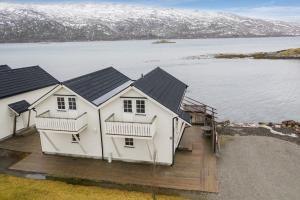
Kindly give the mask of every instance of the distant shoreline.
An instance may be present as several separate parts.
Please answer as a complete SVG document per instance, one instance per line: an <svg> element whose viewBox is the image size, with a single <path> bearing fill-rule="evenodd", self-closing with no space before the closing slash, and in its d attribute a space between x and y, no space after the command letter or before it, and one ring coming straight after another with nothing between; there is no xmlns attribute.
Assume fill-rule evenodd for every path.
<svg viewBox="0 0 300 200"><path fill-rule="evenodd" d="M246 54L221 54L216 54L215 53L214 58L221 59L229 59L244 58L263 59L300 59L300 48L290 48L292 49L287 49L279 51L273 52L261 52Z"/></svg>
<svg viewBox="0 0 300 200"><path fill-rule="evenodd" d="M42 44L61 43L71 43L90 42L112 42L131 41L157 41L157 38L134 38L130 39L116 39L96 40L58 40L30 41L0 41L0 45L5 44ZM295 38L300 37L300 35L284 35L280 36L259 36L239 37L212 37L192 38L167 38L164 40L198 40L217 39L255 39L259 38L263 39L266 38Z"/></svg>

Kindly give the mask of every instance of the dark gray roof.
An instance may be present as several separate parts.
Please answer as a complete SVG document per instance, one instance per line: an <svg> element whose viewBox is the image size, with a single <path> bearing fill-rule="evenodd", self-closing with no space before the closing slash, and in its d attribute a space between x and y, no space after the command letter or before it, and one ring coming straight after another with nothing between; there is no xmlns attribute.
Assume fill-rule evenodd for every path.
<svg viewBox="0 0 300 200"><path fill-rule="evenodd" d="M186 112L182 110L181 109L178 113L179 117L185 121L191 124L191 118L190 114L189 114Z"/></svg>
<svg viewBox="0 0 300 200"><path fill-rule="evenodd" d="M94 101L106 94L119 87L129 81L131 81L128 77L123 74L112 67L110 67L95 72L78 77L67 81L63 82L63 84L76 93L90 102L96 105L100 105L103 101Z"/></svg>
<svg viewBox="0 0 300 200"><path fill-rule="evenodd" d="M20 114L24 112L28 111L28 109L30 105L26 100L22 100L17 102L7 105L12 109L17 113Z"/></svg>
<svg viewBox="0 0 300 200"><path fill-rule="evenodd" d="M165 71L158 67L153 70L144 76L133 83L134 86L143 92L175 113L181 116L181 111L180 109L181 101L185 93L185 91L188 86Z"/></svg>
<svg viewBox="0 0 300 200"><path fill-rule="evenodd" d="M0 72L3 71L10 70L11 68L7 65L0 65Z"/></svg>
<svg viewBox="0 0 300 200"><path fill-rule="evenodd" d="M31 66L33 67L29 67L13 69L2 71L0 74L0 99L3 98L15 95L22 93L31 91L56 84L60 82L57 80L39 66Z"/></svg>

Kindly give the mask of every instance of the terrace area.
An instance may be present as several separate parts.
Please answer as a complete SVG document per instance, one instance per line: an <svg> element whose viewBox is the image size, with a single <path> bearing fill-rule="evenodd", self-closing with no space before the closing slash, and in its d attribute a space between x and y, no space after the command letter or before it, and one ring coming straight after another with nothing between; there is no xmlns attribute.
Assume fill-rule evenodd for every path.
<svg viewBox="0 0 300 200"><path fill-rule="evenodd" d="M155 166L148 164L144 164L130 163L115 161L111 163L101 160L82 158L77 158L42 154L40 144L39 135L37 134L21 137L14 137L0 143L0 148L5 149L30 153L28 156L9 167L9 169L21 171L45 174L51 177L63 177L63 179L76 179L93 181L100 185L105 186L108 184L112 187L117 187L125 189L151 191L153 187L158 191L164 191L161 193L167 193L174 194L182 192L218 192L218 187L216 163L216 158L211 149L210 140L203 136L201 127L197 126L187 128L181 141L180 147L188 146L190 150L181 151L177 151L175 157L175 164L172 166Z"/></svg>

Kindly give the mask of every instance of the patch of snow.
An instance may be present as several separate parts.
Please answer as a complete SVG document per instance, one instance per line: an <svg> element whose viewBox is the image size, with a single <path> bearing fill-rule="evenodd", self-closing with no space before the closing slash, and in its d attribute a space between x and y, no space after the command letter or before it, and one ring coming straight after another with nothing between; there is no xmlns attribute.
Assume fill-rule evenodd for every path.
<svg viewBox="0 0 300 200"><path fill-rule="evenodd" d="M264 125L260 125L259 127L265 128L271 130L269 131L273 134L284 136L287 136L295 138L299 137L297 135L293 133L289 134L284 134L284 133L273 130L271 127Z"/></svg>

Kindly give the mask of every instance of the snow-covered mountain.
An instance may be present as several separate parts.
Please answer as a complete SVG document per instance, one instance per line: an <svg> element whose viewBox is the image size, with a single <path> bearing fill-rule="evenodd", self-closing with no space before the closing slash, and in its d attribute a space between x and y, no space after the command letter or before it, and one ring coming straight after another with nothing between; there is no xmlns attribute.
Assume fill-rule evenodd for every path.
<svg viewBox="0 0 300 200"><path fill-rule="evenodd" d="M91 40L108 40L131 39L177 38L196 38L219 37L245 37L268 36L291 36L300 35L300 26L286 22L276 21L270 21L245 17L240 16L228 13L197 11L137 6L118 4L109 4L105 3L99 4L26 4L0 3L0 42L24 42L47 41L68 41Z"/></svg>

